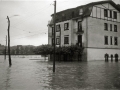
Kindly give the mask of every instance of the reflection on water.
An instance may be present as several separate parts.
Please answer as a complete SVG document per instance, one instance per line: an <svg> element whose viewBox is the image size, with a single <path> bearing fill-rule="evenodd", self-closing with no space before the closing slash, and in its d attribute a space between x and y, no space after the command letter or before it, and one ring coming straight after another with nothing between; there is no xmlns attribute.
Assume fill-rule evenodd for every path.
<svg viewBox="0 0 120 90"><path fill-rule="evenodd" d="M0 90L67 90L75 90L82 89L86 90L101 89L107 90L105 89L113 89L113 90L117 89L119 90L120 88L120 62L116 63L117 62L107 62L101 61L83 62L56 62L56 73L53 73L52 70L52 62L45 61L40 59L41 60L33 60L29 59L32 58L39 57L37 56L32 56L29 58L16 58L12 58L12 63L13 63L12 67L8 67L8 60L4 60L4 56L0 56Z"/></svg>

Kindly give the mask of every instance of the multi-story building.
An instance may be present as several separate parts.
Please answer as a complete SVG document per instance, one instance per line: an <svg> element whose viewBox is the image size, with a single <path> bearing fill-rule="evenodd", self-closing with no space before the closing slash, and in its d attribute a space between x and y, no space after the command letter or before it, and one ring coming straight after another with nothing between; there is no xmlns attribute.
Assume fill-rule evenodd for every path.
<svg viewBox="0 0 120 90"><path fill-rule="evenodd" d="M113 56L117 53L119 56L120 58L120 10L116 4L112 1L100 1L98 2L93 2L85 5L79 6L75 8L69 9L59 12L56 13L56 45L59 46L78 45L82 47L84 47L83 58L83 60L88 60L86 61L93 60L104 60L104 57L106 53L110 55L109 56L113 55ZM54 15L53 13L52 18L48 25L48 42L51 46L53 43L53 30L54 32L53 19Z"/></svg>

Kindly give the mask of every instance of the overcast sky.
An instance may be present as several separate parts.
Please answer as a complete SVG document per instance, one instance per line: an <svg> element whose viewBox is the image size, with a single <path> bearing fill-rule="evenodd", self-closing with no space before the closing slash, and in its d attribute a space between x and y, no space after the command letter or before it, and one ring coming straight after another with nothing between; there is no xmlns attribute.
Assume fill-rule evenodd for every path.
<svg viewBox="0 0 120 90"><path fill-rule="evenodd" d="M5 38L7 34L8 23L6 18L7 18L8 15L10 19L10 24L11 24L10 28L11 42L11 46L16 45L32 45L39 46L37 45L47 44L48 42L48 29L47 25L49 20L51 19L51 15L54 11L54 5L53 7L54 1L55 0L0 0L0 44L5 45ZM56 7L57 12L70 8L76 7L82 5L92 2L100 1L102 0L56 0L57 2L57 9ZM114 0L115 3L120 4L120 0Z"/></svg>

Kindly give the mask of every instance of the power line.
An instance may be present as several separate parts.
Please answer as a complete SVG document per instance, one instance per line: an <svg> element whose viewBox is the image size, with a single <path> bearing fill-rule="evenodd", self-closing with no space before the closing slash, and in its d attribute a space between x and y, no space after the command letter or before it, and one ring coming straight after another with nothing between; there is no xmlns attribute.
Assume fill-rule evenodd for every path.
<svg viewBox="0 0 120 90"><path fill-rule="evenodd" d="M27 16L26 18L29 18L38 14L43 11L45 11L46 8L47 10L50 5L48 3L47 9L46 6L40 9L40 12L37 12L37 13L32 15L33 16ZM22 21L20 22L17 24L22 23ZM34 12L31 13L33 13L36 12L36 9ZM4 22L3 24L5 24ZM45 9L44 10L44 8L45 8ZM27 19L27 20L28 20L29 19ZM16 24L15 23L15 25L16 25Z"/></svg>
<svg viewBox="0 0 120 90"><path fill-rule="evenodd" d="M42 32L40 33L39 33L27 36L18 38L14 38L16 39L19 39L29 37L36 35L43 34L43 33L46 34L49 32ZM12 39L13 40L15 39L13 39L12 38L14 37L12 35L11 39ZM6 40L1 40L2 42Z"/></svg>

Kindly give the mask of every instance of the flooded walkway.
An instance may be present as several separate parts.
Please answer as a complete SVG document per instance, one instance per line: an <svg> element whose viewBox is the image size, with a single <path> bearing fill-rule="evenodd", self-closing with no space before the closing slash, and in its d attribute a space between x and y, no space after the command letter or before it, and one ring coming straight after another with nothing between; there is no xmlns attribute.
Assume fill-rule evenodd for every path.
<svg viewBox="0 0 120 90"><path fill-rule="evenodd" d="M120 62L107 62L101 61L83 62L56 62L56 72L57 73L53 74L52 70L52 62L50 62L42 60L29 60L34 57L27 58L13 57L12 60L12 67L9 67L8 62L8 60L4 60L4 57L0 56L0 90L102 90L100 89L104 90L108 89L109 90L120 90Z"/></svg>

